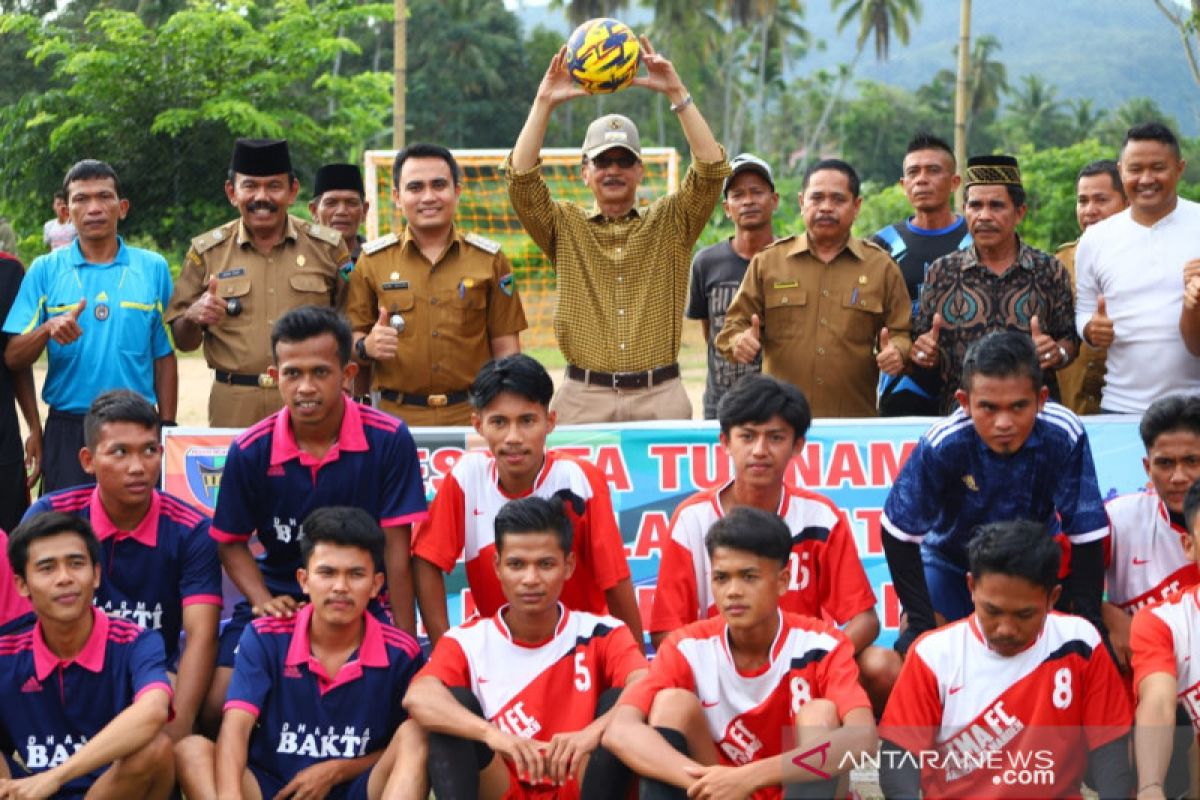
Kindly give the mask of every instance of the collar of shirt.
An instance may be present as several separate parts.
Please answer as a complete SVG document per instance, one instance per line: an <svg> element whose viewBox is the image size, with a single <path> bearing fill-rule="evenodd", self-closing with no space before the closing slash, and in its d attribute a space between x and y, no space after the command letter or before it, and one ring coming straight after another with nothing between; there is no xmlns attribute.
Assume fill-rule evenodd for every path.
<svg viewBox="0 0 1200 800"><path fill-rule="evenodd" d="M769 670L771 665L775 663L781 652L783 645L787 640L785 623L782 610L777 608L777 630L775 639L770 647L768 660L760 667L750 672L746 672L738 668L732 652L732 643L728 623L724 626L721 641L722 646L730 665L734 667L735 672L743 677L752 678L763 674Z"/></svg>
<svg viewBox="0 0 1200 800"><path fill-rule="evenodd" d="M119 265L128 265L130 261L129 253L122 236L117 235L118 249L113 261L104 264L94 264L86 259L82 251L79 238L74 239L69 249L71 264L75 267Z"/></svg>
<svg viewBox="0 0 1200 800"><path fill-rule="evenodd" d="M311 602L297 613L295 625L285 661L286 666L306 665L311 673L324 685L323 692L362 677L363 666L378 668L388 666L388 659L380 623L368 612L363 613L364 626L362 641L358 649L338 671L337 675L331 678L327 675L323 665L312 653L309 631L314 610Z"/></svg>
<svg viewBox="0 0 1200 800"><path fill-rule="evenodd" d="M537 475L533 484L529 490L520 494L509 494L500 483L495 457L491 456L490 476L499 493L508 500L518 499L532 495L544 482L550 473L554 459L551 451L545 450L543 464Z"/></svg>
<svg viewBox="0 0 1200 800"><path fill-rule="evenodd" d="M533 649L543 647L559 635L565 629L570 612L560 600L558 604L559 614L559 620L552 635L543 641L532 643L519 641L514 638L503 617L504 611L512 604L506 603L499 608L493 618L493 622L504 638L518 647Z"/></svg>
<svg viewBox="0 0 1200 800"><path fill-rule="evenodd" d="M90 521L98 539L102 541L115 537L118 541L129 538L149 547L155 547L157 543L157 530L161 503L158 491L152 489L151 504L145 516L132 531L122 530L113 523L103 506L98 487L92 493L89 503Z"/></svg>
<svg viewBox="0 0 1200 800"><path fill-rule="evenodd" d="M308 454L300 449L290 426L290 410L285 406L277 416L271 444L270 465L277 466L293 459L299 459L303 466L317 466L337 460L341 452L354 451L368 451L368 446L360 413L356 404L343 394L344 413L337 441L326 453L323 459L318 463Z"/></svg>
<svg viewBox="0 0 1200 800"><path fill-rule="evenodd" d="M79 653L72 659L63 660L51 651L45 641L40 620L35 624L32 639L32 646L36 676L39 682L43 682L60 666L64 669L74 663L93 673L99 673L103 670L105 661L105 648L109 627L108 617L99 609L92 606L93 620L93 630Z"/></svg>
<svg viewBox="0 0 1200 800"><path fill-rule="evenodd" d="M983 645L989 652L995 653L989 642L985 638L979 625L976 614L972 613L967 619L968 625L971 632L979 643ZM1035 646L1040 640L1045 631L1045 621L1042 628L1029 644L1019 652L1010 656L1002 656L996 652L996 656L1002 658L1015 658L1021 656Z"/></svg>
<svg viewBox="0 0 1200 800"><path fill-rule="evenodd" d="M406 224L401 241L401 251L427 261L410 229ZM462 246L462 236L456 227L452 224L448 242L432 265L435 266L446 258L452 250Z"/></svg>
<svg viewBox="0 0 1200 800"><path fill-rule="evenodd" d="M807 232L795 236L794 242L788 251L788 256L798 256L812 252L811 246ZM850 236L845 246L835 259L848 250L854 258L860 261L865 259L866 252L863 243L856 237Z"/></svg>
<svg viewBox="0 0 1200 800"><path fill-rule="evenodd" d="M640 218L644 216L649 207L641 207L636 200L634 206L625 214L619 217L607 217L601 210L598 204L594 202L586 214L589 221L604 221L608 220L617 221L624 221L633 218Z"/></svg>
<svg viewBox="0 0 1200 800"><path fill-rule="evenodd" d="M246 227L243 219L239 218L237 224L236 242L238 246L244 248L249 246L253 246L253 241ZM290 214L286 216L285 230L283 239L295 241L298 239L298 232L293 218Z"/></svg>
<svg viewBox="0 0 1200 800"><path fill-rule="evenodd" d="M1017 252L1015 260L998 277L1004 277L1015 267L1031 271L1036 267L1036 250L1025 243L1018 234L1014 233L1017 241ZM964 251L965 255L962 262L962 271L976 268L990 273L991 269L981 262L978 257L978 245L974 244L968 250Z"/></svg>

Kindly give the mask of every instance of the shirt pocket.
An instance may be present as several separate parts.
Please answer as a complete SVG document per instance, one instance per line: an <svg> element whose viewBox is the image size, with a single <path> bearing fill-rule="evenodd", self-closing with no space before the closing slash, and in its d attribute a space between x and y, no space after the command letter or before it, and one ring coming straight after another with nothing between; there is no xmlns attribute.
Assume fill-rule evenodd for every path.
<svg viewBox="0 0 1200 800"><path fill-rule="evenodd" d="M764 298L765 317L763 324L767 336L776 341L793 339L803 335L803 321L808 299L806 291L801 288L770 288L766 290Z"/></svg>
<svg viewBox="0 0 1200 800"><path fill-rule="evenodd" d="M404 321L403 329L397 332L400 337L414 336L414 322L412 313L416 303L415 293L406 284L406 288L383 288L380 302L387 310L390 316L400 314Z"/></svg>
<svg viewBox="0 0 1200 800"><path fill-rule="evenodd" d="M218 277L217 295L228 305L230 301L235 299L241 304L241 311L236 315L231 315L227 313L220 324L229 327L247 326L254 315L253 297L251 296L252 280L248 275L223 279Z"/></svg>
<svg viewBox="0 0 1200 800"><path fill-rule="evenodd" d="M845 291L842 298L842 312L845 319L845 337L857 343L873 344L877 329L882 326L883 300L882 295L875 291L868 291L859 287Z"/></svg>
<svg viewBox="0 0 1200 800"><path fill-rule="evenodd" d="M320 305L328 305L331 300L331 288L328 279L321 275L310 273L297 273L289 276L289 284L293 292L302 300L303 304Z"/></svg>

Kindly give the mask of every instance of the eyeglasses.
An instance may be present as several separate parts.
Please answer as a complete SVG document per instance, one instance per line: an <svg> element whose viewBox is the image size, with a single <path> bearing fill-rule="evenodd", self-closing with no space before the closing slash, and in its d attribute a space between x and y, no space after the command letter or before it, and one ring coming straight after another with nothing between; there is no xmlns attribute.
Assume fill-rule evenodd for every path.
<svg viewBox="0 0 1200 800"><path fill-rule="evenodd" d="M636 165L639 161L638 157L631 152L626 150L621 150L620 155L612 156L606 153L591 159L591 163L595 168L602 169L606 169L614 165L624 169L629 169Z"/></svg>

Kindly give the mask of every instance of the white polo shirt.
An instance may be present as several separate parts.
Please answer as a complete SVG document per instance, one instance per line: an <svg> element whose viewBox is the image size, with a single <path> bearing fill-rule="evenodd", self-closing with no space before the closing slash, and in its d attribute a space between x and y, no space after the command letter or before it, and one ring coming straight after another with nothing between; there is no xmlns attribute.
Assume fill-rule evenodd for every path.
<svg viewBox="0 0 1200 800"><path fill-rule="evenodd" d="M1200 257L1200 204L1179 197L1175 210L1150 227L1135 223L1130 208L1088 228L1082 236L1076 255L1077 284L1076 317L1080 335L1096 309L1096 295L1103 294L1114 329L1114 342L1108 350L1106 381L1100 404L1105 411L1141 413L1157 398L1174 393L1200 391L1200 360L1188 353L1178 329L1183 297L1183 270L1186 262Z"/></svg>

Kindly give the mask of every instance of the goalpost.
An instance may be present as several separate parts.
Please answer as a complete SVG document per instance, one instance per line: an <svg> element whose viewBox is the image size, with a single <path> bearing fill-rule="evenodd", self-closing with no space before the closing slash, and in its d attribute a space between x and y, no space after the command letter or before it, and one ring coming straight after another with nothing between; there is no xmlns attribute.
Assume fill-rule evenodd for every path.
<svg viewBox="0 0 1200 800"><path fill-rule="evenodd" d="M463 190L455 219L456 226L500 242L513 267L529 327L522 335L522 347L554 347L553 318L556 303L555 276L548 259L528 236L509 203L504 178L500 168L509 151L505 149L471 149L452 151L463 173ZM403 222L391 198L391 169L396 150L369 150L364 155L364 181L370 208L366 222L367 238L372 239L403 228ZM590 207L594 200L579 174L580 150L573 148L547 148L542 151L543 174L554 198ZM675 148L644 148L642 153L645 175L639 190L639 203L645 205L677 188L679 180L679 157Z"/></svg>

